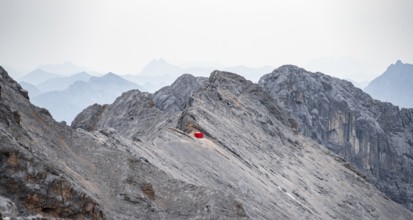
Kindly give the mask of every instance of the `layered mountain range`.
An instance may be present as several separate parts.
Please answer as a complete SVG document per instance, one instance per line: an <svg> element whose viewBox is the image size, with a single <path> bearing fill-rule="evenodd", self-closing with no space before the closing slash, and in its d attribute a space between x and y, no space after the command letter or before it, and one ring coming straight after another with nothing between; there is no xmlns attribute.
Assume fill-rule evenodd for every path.
<svg viewBox="0 0 413 220"><path fill-rule="evenodd" d="M155 59L149 62L142 70L139 74L133 75L124 75L125 79L129 80L138 84L143 85L147 90L151 92L155 92L164 86L168 85L174 82L176 78L180 76L185 73L190 73L197 76L208 76L213 70L217 69L217 64L209 64L205 65L195 64L191 65L188 67L184 67L177 65L172 64L168 62L164 59L160 58L161 59ZM254 68L241 65L236 66L224 67L219 68L225 71L231 72L235 72L240 75L241 75L250 80L257 82L262 73L267 73L271 72L274 68L269 66L265 66L258 68Z"/></svg>
<svg viewBox="0 0 413 220"><path fill-rule="evenodd" d="M133 89L137 89L144 90L141 86L126 80L112 73L109 73L100 77L94 77L83 72L67 77L60 77L51 79L37 85L43 92L34 96L29 91L29 95L32 99L33 104L43 107L48 109L54 118L59 121L65 121L70 123L78 113L88 106L94 103L101 103L99 104L111 103L120 95L124 92ZM27 89L27 85L23 87Z"/></svg>
<svg viewBox="0 0 413 220"><path fill-rule="evenodd" d="M375 101L348 83L317 73L310 73L295 66L284 66L261 78L260 84L255 84L238 75L228 72L214 71L209 78L195 77L187 74L180 77L171 85L152 94L134 90L123 93L112 105L91 105L77 116L70 127L54 121L46 109L38 108L30 103L27 93L0 67L0 212L2 217L30 216L31 217L102 219L413 219L413 213L404 207L411 208L409 197L397 197L395 192L411 194L407 188L411 182L411 145L403 143L411 137L411 110L400 111L397 107ZM357 114L346 109L357 109L358 102L368 105ZM204 132L204 138L198 140L192 136L195 131ZM394 177L397 185L391 185L388 176ZM317 113L319 122L307 117ZM309 100L319 100L313 109ZM307 91L300 91L304 85L311 85ZM359 161L369 164L360 168ZM391 201L388 196L404 205Z"/></svg>

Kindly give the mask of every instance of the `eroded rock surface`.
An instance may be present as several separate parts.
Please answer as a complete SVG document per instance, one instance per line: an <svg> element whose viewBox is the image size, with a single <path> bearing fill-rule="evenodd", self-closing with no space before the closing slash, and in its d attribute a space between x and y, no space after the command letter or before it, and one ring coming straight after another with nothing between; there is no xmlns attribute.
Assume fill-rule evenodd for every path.
<svg viewBox="0 0 413 220"><path fill-rule="evenodd" d="M32 218L29 216L43 216L47 218L92 219L203 219L226 219L239 216L247 217L242 210L242 206L234 196L211 187L195 185L173 177L153 164L137 149L144 149L140 143L119 136L111 129L90 132L80 129L75 130L61 123L55 122L46 110L31 105L27 97L27 93L0 68L1 95L0 104L0 195L3 201L11 201L16 207L20 218ZM1 203L1 213L2 217L16 214L9 205Z"/></svg>
<svg viewBox="0 0 413 220"><path fill-rule="evenodd" d="M203 85L195 90L182 111L170 112L166 109L159 109L146 103L151 103L150 95L136 93L137 97L130 99L128 93L120 97L113 105L112 111L109 105L104 115L98 119L99 129L107 129L133 140L135 130L139 131L143 127L151 129L156 128L156 135L152 135L141 141L147 143L137 150L157 167L176 178L197 186L210 187L235 196L237 202L232 209L240 217L244 216L253 219L351 219L410 218L411 213L392 201L387 199L360 175L356 173L352 166L320 145L298 134L292 122L269 93L260 86L232 73L215 71ZM162 126L154 119L142 124L138 121L153 116L142 114L131 121L127 112L143 112L144 109L165 118ZM128 100L138 100L131 108L121 108L119 104ZM202 131L206 136L202 139L194 139L192 133L196 131ZM89 117L84 117L90 110L85 110L77 118L90 118L90 124L97 123ZM115 123L106 124L101 121L116 121L119 125ZM394 214L393 208L397 209L400 213ZM72 127L79 126L73 122Z"/></svg>
<svg viewBox="0 0 413 220"><path fill-rule="evenodd" d="M217 71L212 73L209 79L190 96L183 111L170 112L166 109L157 108L151 94L134 91L126 92L110 105L90 107L80 114L71 127L55 122L45 110L33 106L19 89L18 84L9 78L4 70L0 69L1 84L0 117L0 196L14 203L20 216L43 216L51 218L110 219L413 219L413 214L402 206L388 199L353 170L349 164L317 143L296 133L286 114L269 94L259 86L235 74ZM198 130L205 132L205 139L195 139L191 133Z"/></svg>
<svg viewBox="0 0 413 220"><path fill-rule="evenodd" d="M259 82L280 104L284 108L288 111L297 122L297 130L301 133L324 145L351 163L354 167L371 181L390 198L413 210L413 109L401 109L388 103L384 103L373 99L361 90L355 87L349 82L325 75L321 73L313 73L292 65L287 65L279 68L261 78Z"/></svg>

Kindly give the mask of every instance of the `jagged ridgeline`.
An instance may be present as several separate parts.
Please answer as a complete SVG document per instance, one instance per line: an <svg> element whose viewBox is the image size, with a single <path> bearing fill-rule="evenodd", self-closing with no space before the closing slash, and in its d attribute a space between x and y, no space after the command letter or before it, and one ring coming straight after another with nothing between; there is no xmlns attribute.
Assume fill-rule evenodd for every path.
<svg viewBox="0 0 413 220"><path fill-rule="evenodd" d="M299 120L294 118L278 104L272 93L238 75L226 72L214 71L209 78L199 78L184 74L170 86L151 94L134 90L124 93L112 105L92 105L77 116L70 127L54 121L47 110L36 107L31 104L25 91L0 67L1 92L0 105L0 212L2 217L23 216L57 218L103 219L413 219L413 214L403 206L389 199L372 185L348 163L315 141L300 134L303 126ZM195 139L191 133L202 130L205 138Z"/></svg>

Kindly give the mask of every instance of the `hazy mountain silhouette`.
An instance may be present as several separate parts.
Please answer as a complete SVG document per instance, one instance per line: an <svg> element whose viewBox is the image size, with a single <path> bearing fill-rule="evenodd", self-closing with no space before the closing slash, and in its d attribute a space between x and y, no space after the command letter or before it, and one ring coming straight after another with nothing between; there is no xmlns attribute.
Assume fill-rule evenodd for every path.
<svg viewBox="0 0 413 220"><path fill-rule="evenodd" d="M81 73L74 74L70 76L64 77L59 77L50 79L41 83L36 86L40 91L45 92L54 91L58 91L66 89L72 84L77 81L88 81L92 76L85 72L79 72Z"/></svg>
<svg viewBox="0 0 413 220"><path fill-rule="evenodd" d="M183 68L179 67L179 66L168 63L165 59L161 58L159 59L155 59L151 61L144 67L139 75L144 76L163 76L166 74L176 77L180 76L182 73Z"/></svg>
<svg viewBox="0 0 413 220"><path fill-rule="evenodd" d="M155 59L149 62L142 70L139 74L135 75L124 75L125 79L129 80L138 84L143 85L148 84L150 87L146 87L150 92L154 92L162 87L169 85L178 77L186 71L184 69L176 65L171 64L161 58L162 59Z"/></svg>
<svg viewBox="0 0 413 220"><path fill-rule="evenodd" d="M18 80L22 81L27 82L31 84L36 85L53 78L59 77L63 76L56 73L49 72L38 68L25 75L21 78Z"/></svg>
<svg viewBox="0 0 413 220"><path fill-rule="evenodd" d="M229 67L217 67L213 66L207 67L199 67L195 66L191 67L182 67L177 65L171 64L162 58L159 59L155 59L149 62L142 70L139 74L135 75L125 75L124 78L141 85L149 84L149 86L145 86L150 92L154 92L165 86L172 84L177 78L183 74L187 73L191 74L195 76L207 76L213 71L218 69L224 71L235 72L254 82L258 82L258 80L263 74L270 73L274 68L269 66L265 66L260 68L254 68L241 65L237 66Z"/></svg>
<svg viewBox="0 0 413 220"><path fill-rule="evenodd" d="M374 98L383 101L390 102L401 107L409 108L413 107L413 64L402 63L399 59L395 64L391 64L384 73L372 81L370 83L365 89L366 92L370 94Z"/></svg>
<svg viewBox="0 0 413 220"><path fill-rule="evenodd" d="M67 61L66 62L58 64L47 64L41 65L37 68L49 72L62 74L60 75L72 75L81 72L87 72L93 75L100 75L94 71L91 70L84 67L79 66L71 62Z"/></svg>
<svg viewBox="0 0 413 220"><path fill-rule="evenodd" d="M54 91L41 94L32 99L33 103L41 107L47 108L57 121L65 121L70 123L73 119L81 110L94 103L105 104L111 103L120 95L124 92L133 89L145 90L142 87L132 82L126 80L112 73L109 73L101 77L91 77L89 81L86 82L82 81L76 81L66 89L62 91Z"/></svg>
<svg viewBox="0 0 413 220"><path fill-rule="evenodd" d="M30 98L32 98L42 93L42 91L40 90L34 85L30 83L26 82L22 81L24 82L21 82L20 84L23 88L23 89L27 90Z"/></svg>

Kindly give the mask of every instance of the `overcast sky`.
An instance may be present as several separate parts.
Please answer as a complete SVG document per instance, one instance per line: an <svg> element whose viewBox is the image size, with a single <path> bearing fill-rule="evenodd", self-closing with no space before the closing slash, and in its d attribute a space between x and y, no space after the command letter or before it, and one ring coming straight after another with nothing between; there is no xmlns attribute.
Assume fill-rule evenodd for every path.
<svg viewBox="0 0 413 220"><path fill-rule="evenodd" d="M255 67L266 65L277 66L284 64L294 64L314 71L319 70L332 75L360 80L370 79L384 72L387 66L399 59L408 63L413 63L413 0L291 0L285 1L263 0L132 0L95 0L0 0L0 65L7 65L20 69L31 69L41 64L53 64L70 61L96 71L122 73L138 73L150 60L161 57L172 63L180 65L193 62L218 63L227 66L240 64Z"/></svg>

